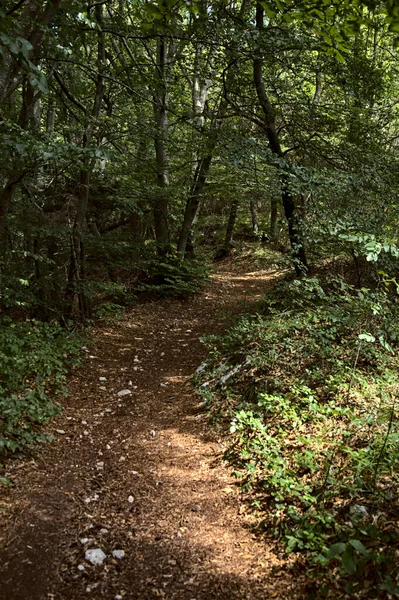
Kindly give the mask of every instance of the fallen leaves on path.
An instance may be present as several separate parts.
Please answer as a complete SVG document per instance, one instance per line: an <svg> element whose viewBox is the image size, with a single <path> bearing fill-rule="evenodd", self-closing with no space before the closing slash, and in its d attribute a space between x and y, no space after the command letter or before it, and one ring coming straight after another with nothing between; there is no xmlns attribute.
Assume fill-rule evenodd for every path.
<svg viewBox="0 0 399 600"><path fill-rule="evenodd" d="M35 448L34 459L18 458L7 463L7 475L17 485L2 490L1 565L0 599L14 600L135 599L157 598L186 600L291 598L299 596L299 577L291 575L288 558L278 554L273 546L253 533L254 519L243 506L238 488L220 459L223 446L209 429L196 395L189 384L191 375L207 355L199 337L225 329L234 314L251 307L251 302L261 295L270 278L268 272L241 273L221 265L205 293L188 301L158 301L138 306L122 321L98 330L83 367L71 376L69 397L64 406L63 414L52 422L50 429L57 434L53 444Z"/></svg>

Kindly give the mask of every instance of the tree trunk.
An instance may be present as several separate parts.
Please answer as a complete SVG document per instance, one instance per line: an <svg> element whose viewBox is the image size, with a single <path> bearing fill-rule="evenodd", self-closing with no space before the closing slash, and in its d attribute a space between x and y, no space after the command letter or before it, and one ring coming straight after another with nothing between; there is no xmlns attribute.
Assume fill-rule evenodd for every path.
<svg viewBox="0 0 399 600"><path fill-rule="evenodd" d="M209 171L212 159L211 154L203 159L199 163L190 196L187 202L185 212L181 229L177 246L177 252L184 255L192 226L197 214L203 189L205 185L207 176Z"/></svg>
<svg viewBox="0 0 399 600"><path fill-rule="evenodd" d="M285 215L288 225L288 230L294 265L297 274L301 274L307 270L307 262L304 244L301 234L294 200L289 190L288 173L280 167L276 167L280 170L280 176L282 200ZM275 110L268 98L263 80L262 65L262 58L257 54L253 61L253 69L255 86L259 102L264 115L265 129L271 151L278 157L283 158L284 154L282 150L276 126ZM262 4L258 2L256 8L256 26L259 32L263 31L264 11Z"/></svg>
<svg viewBox="0 0 399 600"><path fill-rule="evenodd" d="M36 0L32 0L24 6L19 22L28 24L23 30L18 32L18 35L24 39L28 40L32 47L31 52L31 58L37 56L46 29L51 23L60 7L62 0L48 0L43 9L43 2ZM0 107L13 93L17 89L21 82L22 74L21 62L16 59L10 52L5 50L2 65L0 69Z"/></svg>
<svg viewBox="0 0 399 600"><path fill-rule="evenodd" d="M253 198L250 198L249 204L251 216L252 228L253 233L256 235L259 233L259 226L257 216L256 207Z"/></svg>
<svg viewBox="0 0 399 600"><path fill-rule="evenodd" d="M203 134L203 130L205 121L204 112L210 86L210 80L204 79L203 73L204 69L204 50L202 44L197 44L195 49L194 70L192 80L190 80L192 95L192 104L194 119L193 139L192 141L194 150L193 155L193 180L191 185L190 194L186 204L184 216L177 244L177 252L183 256L194 258L195 252L194 225L197 221L198 217L202 193L210 167L212 159L211 153L216 142L216 140L208 147L209 155L201 158L197 149L199 145L199 136ZM206 62L208 63L214 52L211 47Z"/></svg>
<svg viewBox="0 0 399 600"><path fill-rule="evenodd" d="M79 194L76 213L71 235L71 252L66 291L66 309L64 315L67 319L72 318L74 302L77 294L80 316L84 319L92 317L91 302L85 287L86 275L86 262L84 242L84 230L89 201L91 172L95 163L95 159L86 158L80 174ZM105 67L105 50L104 35L101 29L103 17L103 4L97 4L95 8L95 14L98 25L99 23L97 57L98 73L96 83L96 87L91 117L83 105L82 107L85 112L85 131L83 135L82 147L87 148L92 140L95 123L100 114L104 91L104 82L103 71Z"/></svg>
<svg viewBox="0 0 399 600"><path fill-rule="evenodd" d="M217 115L214 122L212 129L209 133L208 154L207 156L199 160L191 189L191 192L186 204L185 212L177 246L177 252L184 256L191 230L197 216L199 208L203 190L205 186L211 165L213 156L213 152L216 146L218 138L218 131L220 126L220 122L226 112L227 106L227 102L223 99L220 103Z"/></svg>
<svg viewBox="0 0 399 600"><path fill-rule="evenodd" d="M195 259L196 253L196 249L195 228L198 221L200 206L199 205L191 227L189 235L187 241L185 257L191 260Z"/></svg>
<svg viewBox="0 0 399 600"><path fill-rule="evenodd" d="M237 217L238 205L239 204L237 199L234 199L231 204L230 208L229 217L226 229L224 244L224 249L226 252L230 251L232 243L234 230L236 222Z"/></svg>
<svg viewBox="0 0 399 600"><path fill-rule="evenodd" d="M271 200L270 213L270 238L272 242L278 241L277 240L277 230L278 210L278 206L277 199L273 196Z"/></svg>
<svg viewBox="0 0 399 600"><path fill-rule="evenodd" d="M12 200L14 182L10 181L4 186L0 196L0 298L2 295L4 273L7 261L8 249L8 233L7 228L8 214Z"/></svg>
<svg viewBox="0 0 399 600"><path fill-rule="evenodd" d="M158 193L154 203L153 214L154 212L154 224L158 257L163 258L170 253L170 235L168 221L168 206L169 202L168 195L169 180L167 152L166 147L168 135L168 99L166 74L168 57L167 58L168 51L165 36L159 35L157 42L157 86L154 96L154 114L156 131L155 136L155 147Z"/></svg>

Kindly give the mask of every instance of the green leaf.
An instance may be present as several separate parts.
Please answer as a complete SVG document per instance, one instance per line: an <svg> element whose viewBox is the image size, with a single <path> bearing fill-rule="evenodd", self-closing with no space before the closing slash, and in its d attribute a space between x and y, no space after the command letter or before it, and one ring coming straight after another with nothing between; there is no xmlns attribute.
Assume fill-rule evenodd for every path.
<svg viewBox="0 0 399 600"><path fill-rule="evenodd" d="M345 552L346 548L346 544L343 542L339 542L337 543L332 545L329 549L326 555L328 559L331 559Z"/></svg>
<svg viewBox="0 0 399 600"><path fill-rule="evenodd" d="M346 547L346 549L342 556L342 564L345 570L348 574L353 575L356 571L356 563L353 556L352 550L348 547Z"/></svg>
<svg viewBox="0 0 399 600"><path fill-rule="evenodd" d="M362 333L364 334L359 334L358 338L361 340L363 340L371 343L374 342L375 342L375 337L372 335L368 333Z"/></svg>
<svg viewBox="0 0 399 600"><path fill-rule="evenodd" d="M268 3L264 2L261 3L267 16L269 19L273 19L276 15L277 13L273 10L272 9Z"/></svg>
<svg viewBox="0 0 399 600"><path fill-rule="evenodd" d="M359 540L355 539L350 539L348 542L354 549L360 553L360 554L365 555L367 554L367 550L364 546Z"/></svg>
<svg viewBox="0 0 399 600"><path fill-rule="evenodd" d="M157 6L150 4L146 6L146 10L149 15L158 20L163 18L163 13L159 10L158 6Z"/></svg>

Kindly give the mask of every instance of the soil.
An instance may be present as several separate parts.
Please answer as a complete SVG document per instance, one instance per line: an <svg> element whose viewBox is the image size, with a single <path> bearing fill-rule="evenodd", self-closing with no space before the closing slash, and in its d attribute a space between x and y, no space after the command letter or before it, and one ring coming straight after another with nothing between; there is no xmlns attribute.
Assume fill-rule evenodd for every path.
<svg viewBox="0 0 399 600"><path fill-rule="evenodd" d="M199 397L192 386L192 374L208 355L201 336L223 331L237 314L251 308L277 274L271 271L248 272L244 265L224 261L218 268L205 292L188 300L160 300L136 306L119 321L96 327L83 366L71 373L69 384L69 398L65 401L62 415L53 420L47 429L55 435L54 442L36 447L32 456L14 458L7 463L7 475L16 485L1 486L0 539L0 598L9 600L136 599L195 600L228 599L305 598L298 567L273 541L259 535L254 527L256 521L244 501L227 465L222 460L223 440L210 428ZM85 558L85 550L100 547L107 556L102 565L93 566ZM112 557L113 550L124 550L123 558ZM118 396L120 390L129 390L129 394Z"/></svg>

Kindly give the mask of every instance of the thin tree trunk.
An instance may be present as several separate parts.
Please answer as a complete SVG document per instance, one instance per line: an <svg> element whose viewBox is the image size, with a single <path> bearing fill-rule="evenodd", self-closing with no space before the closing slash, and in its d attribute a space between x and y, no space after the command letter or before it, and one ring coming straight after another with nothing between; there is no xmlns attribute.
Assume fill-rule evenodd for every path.
<svg viewBox="0 0 399 600"><path fill-rule="evenodd" d="M52 100L49 100L48 105L46 117L46 132L49 136L53 134L54 133L55 117L55 103L54 99L50 99Z"/></svg>
<svg viewBox="0 0 399 600"><path fill-rule="evenodd" d="M66 309L64 314L65 318L72 318L74 301L77 293L80 315L83 319L92 317L91 303L85 287L86 275L86 261L84 243L84 230L89 201L91 172L96 160L87 158L80 173L79 195L76 214L71 235L71 252L66 291ZM99 25L97 57L98 71L95 94L91 116L89 116L88 111L82 106L86 116L82 147L87 148L91 142L95 121L99 118L104 92L104 83L103 70L105 66L105 50L104 35L101 29L103 17L103 4L97 4L95 8L96 21Z"/></svg>
<svg viewBox="0 0 399 600"><path fill-rule="evenodd" d="M157 88L154 94L154 114L156 130L155 139L155 147L158 193L154 203L153 214L154 212L154 222L157 250L159 257L163 258L170 253L170 235L168 221L168 206L169 202L168 195L169 180L167 152L166 147L168 135L168 99L166 74L168 58L168 52L167 43L165 36L159 35L157 42Z"/></svg>
<svg viewBox="0 0 399 600"><path fill-rule="evenodd" d="M195 227L198 221L199 216L200 204L199 205L196 214L193 220L189 235L187 241L186 248L185 257L191 260L195 259L196 253Z"/></svg>
<svg viewBox="0 0 399 600"><path fill-rule="evenodd" d="M201 160L197 168L197 173L194 179L193 186L191 190L190 196L186 204L185 212L177 246L177 252L183 255L185 254L187 243L193 223L196 217L200 203L202 192L206 182L212 159L212 155L209 155Z"/></svg>
<svg viewBox="0 0 399 600"><path fill-rule="evenodd" d="M177 246L177 252L184 256L192 227L198 213L203 190L205 186L211 165L213 156L213 152L216 146L218 139L218 131L220 126L220 122L226 112L227 106L226 100L222 99L219 106L218 113L215 120L213 128L209 134L208 155L200 160L195 173L190 195L187 201L183 220Z"/></svg>
<svg viewBox="0 0 399 600"><path fill-rule="evenodd" d="M203 62L203 48L202 44L197 44L195 50L194 69L192 81L190 81L192 92L192 101L195 129L193 129L193 180L191 185L190 194L186 204L185 212L179 236L177 247L177 252L183 256L193 259L195 256L195 242L194 227L198 219L202 193L211 164L211 148L209 155L201 158L197 149L199 145L199 132L203 133L205 119L204 112L210 86L210 81L204 78L202 73L204 69ZM208 62L213 54L213 50L210 48L206 62Z"/></svg>
<svg viewBox="0 0 399 600"><path fill-rule="evenodd" d="M297 274L301 274L307 270L307 262L304 244L300 231L294 199L289 189L288 174L280 169L280 176L282 200L285 215L288 225L288 230L294 265ZM281 146L276 126L275 110L268 98L263 79L262 66L262 59L258 54L253 61L253 69L255 86L259 102L264 115L265 129L271 151L277 156L282 158L284 156ZM263 31L264 11L262 4L258 2L256 8L256 26L259 31Z"/></svg>
<svg viewBox="0 0 399 600"><path fill-rule="evenodd" d="M259 233L259 226L257 216L256 207L253 198L250 198L249 204L251 216L252 228L253 233L256 235Z"/></svg>
<svg viewBox="0 0 399 600"><path fill-rule="evenodd" d="M277 240L277 232L278 210L278 203L276 198L272 196L271 200L270 211L270 238L273 243Z"/></svg>
<svg viewBox="0 0 399 600"><path fill-rule="evenodd" d="M317 63L316 70L315 87L315 91L313 99L313 110L316 110L318 107L321 99L323 88L323 77L320 58Z"/></svg>
<svg viewBox="0 0 399 600"><path fill-rule="evenodd" d="M10 181L4 186L0 196L0 298L2 295L4 274L7 261L8 249L8 232L7 230L8 214L12 201L14 182Z"/></svg>
<svg viewBox="0 0 399 600"><path fill-rule="evenodd" d="M234 230L236 222L237 217L238 205L239 203L237 199L234 199L231 204L230 208L229 217L226 229L224 244L224 249L226 252L230 251L232 243Z"/></svg>
<svg viewBox="0 0 399 600"><path fill-rule="evenodd" d="M19 20L22 23L27 23L26 27L18 33L21 37L29 41L32 47L31 52L31 56L36 57L45 33L46 26L50 25L60 7L62 0L48 0L43 9L43 3L37 0L32 0L25 5ZM4 51L5 55L0 70L0 107L13 93L21 83L22 73L21 63L8 51ZM35 25L39 22L40 26Z"/></svg>

